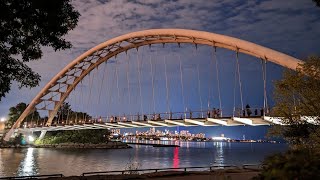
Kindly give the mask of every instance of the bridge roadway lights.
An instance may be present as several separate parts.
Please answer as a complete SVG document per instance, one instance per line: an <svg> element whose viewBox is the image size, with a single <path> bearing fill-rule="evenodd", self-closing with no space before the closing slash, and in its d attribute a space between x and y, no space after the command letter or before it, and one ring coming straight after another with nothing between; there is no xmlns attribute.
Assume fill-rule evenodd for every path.
<svg viewBox="0 0 320 180"><path fill-rule="evenodd" d="M132 124L139 125L145 127L155 127L155 126L150 124L136 121L132 121Z"/></svg>
<svg viewBox="0 0 320 180"><path fill-rule="evenodd" d="M311 124L315 125L319 125L319 122L317 122L317 118L318 119L320 118L316 116L302 116L301 119L302 120L306 121Z"/></svg>
<svg viewBox="0 0 320 180"><path fill-rule="evenodd" d="M215 123L221 125L228 126L228 124L226 120L218 119L211 118L207 118L207 121Z"/></svg>
<svg viewBox="0 0 320 180"><path fill-rule="evenodd" d="M97 124L98 123L93 124L73 125L56 126L29 128L20 128L16 130L12 129L14 132L19 131L25 132L30 131L34 132L41 131L42 136L46 131L70 130L93 129L128 128L151 127L157 127L162 126L166 127L181 126L216 126L220 125L227 126L236 126L247 125L254 126L275 124L285 125L281 123L281 118L277 117L270 117L266 116L264 117L248 117L244 118L238 117L219 119L214 118L196 119L188 119L180 120L182 119L174 120L167 120L169 119L159 121L151 120L141 122L137 121L127 122L120 122ZM314 120L318 117L311 117L307 116L305 117L301 117L302 119L311 123L316 124Z"/></svg>
<svg viewBox="0 0 320 180"><path fill-rule="evenodd" d="M116 123L106 123L108 122L104 123L104 124L112 127L113 128L127 128L127 126L120 125Z"/></svg>
<svg viewBox="0 0 320 180"><path fill-rule="evenodd" d="M132 127L140 127L140 126L132 124L132 123L118 122L116 122L120 125L126 126L129 127L127 126Z"/></svg>
<svg viewBox="0 0 320 180"><path fill-rule="evenodd" d="M239 122L243 124L253 126L252 120L247 118L243 118L233 117L232 119L237 122Z"/></svg>
<svg viewBox="0 0 320 180"><path fill-rule="evenodd" d="M200 120L188 119L184 119L185 122L192 124L203 126L205 125L205 122L199 121Z"/></svg>
<svg viewBox="0 0 320 180"><path fill-rule="evenodd" d="M277 117L264 116L263 119L264 120L274 124L283 125L285 125L280 121L282 121L281 118Z"/></svg>
<svg viewBox="0 0 320 180"><path fill-rule="evenodd" d="M98 124L94 123L95 126L98 126L109 129L114 127L110 126L109 126L105 124Z"/></svg>
<svg viewBox="0 0 320 180"><path fill-rule="evenodd" d="M253 118L249 118L251 119L254 126L265 125L270 125L270 123L266 121L261 117L251 117Z"/></svg>
<svg viewBox="0 0 320 180"><path fill-rule="evenodd" d="M182 123L181 120L165 120L165 123L173 124L179 126L185 126L185 124L182 120Z"/></svg>
<svg viewBox="0 0 320 180"><path fill-rule="evenodd" d="M166 124L165 121L155 121L149 120L147 121L149 124L160 125L158 126L163 126L167 127L171 125Z"/></svg>

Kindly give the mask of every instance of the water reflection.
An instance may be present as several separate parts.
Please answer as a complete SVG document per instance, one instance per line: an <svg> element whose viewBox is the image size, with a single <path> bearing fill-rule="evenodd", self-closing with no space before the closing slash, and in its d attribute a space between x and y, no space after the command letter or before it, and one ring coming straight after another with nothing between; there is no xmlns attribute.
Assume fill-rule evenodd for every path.
<svg viewBox="0 0 320 180"><path fill-rule="evenodd" d="M17 176L41 174L51 174L60 173L67 176L78 175L85 172L116 170L125 170L127 163L139 163L141 169L156 168L181 167L219 165L230 165L255 164L260 162L264 157L273 153L286 151L287 147L285 144L243 143L209 142L181 142L175 141L169 142L165 142L174 144L179 143L180 147L157 147L137 145L131 145L133 149L48 149L44 148L14 149L0 149L0 176Z"/></svg>
<svg viewBox="0 0 320 180"><path fill-rule="evenodd" d="M216 150L215 149L216 155L215 153L214 161L213 165L221 166L225 165L224 156L224 150L225 148L223 147L227 146L227 143L225 142L213 142L213 144Z"/></svg>
<svg viewBox="0 0 320 180"><path fill-rule="evenodd" d="M179 166L179 148L177 147L175 147L173 153L174 151L173 164L173 168L178 168Z"/></svg>
<svg viewBox="0 0 320 180"><path fill-rule="evenodd" d="M17 174L19 175L17 176L25 176L36 175L38 170L37 163L36 165L36 160L34 156L34 148L28 148L24 160L20 163Z"/></svg>

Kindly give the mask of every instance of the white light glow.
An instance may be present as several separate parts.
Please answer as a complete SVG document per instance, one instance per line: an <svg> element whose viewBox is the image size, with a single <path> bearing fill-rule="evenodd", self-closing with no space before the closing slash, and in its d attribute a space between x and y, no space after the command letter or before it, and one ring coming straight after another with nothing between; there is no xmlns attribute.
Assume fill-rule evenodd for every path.
<svg viewBox="0 0 320 180"><path fill-rule="evenodd" d="M212 137L212 140L219 140L217 141L222 140L230 140L230 138L222 137Z"/></svg>
<svg viewBox="0 0 320 180"><path fill-rule="evenodd" d="M5 122L7 119L5 117L1 117L0 121L3 122Z"/></svg>
<svg viewBox="0 0 320 180"><path fill-rule="evenodd" d="M30 135L28 137L29 142L33 142L34 141L34 137Z"/></svg>

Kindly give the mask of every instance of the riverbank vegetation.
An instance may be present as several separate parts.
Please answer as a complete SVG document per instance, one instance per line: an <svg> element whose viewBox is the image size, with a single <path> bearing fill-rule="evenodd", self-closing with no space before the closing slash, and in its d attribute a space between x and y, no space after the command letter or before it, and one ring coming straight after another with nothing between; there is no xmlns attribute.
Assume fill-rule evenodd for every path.
<svg viewBox="0 0 320 180"><path fill-rule="evenodd" d="M110 131L107 129L86 129L82 130L76 130L54 131L48 131L42 139L36 138L40 136L40 132L37 132L31 135L31 134L26 135L18 134L8 142L2 142L3 145L18 146L29 144L42 145L54 145L64 143L94 144L106 143L109 141ZM90 122L91 116L84 112L77 112L72 110L70 105L65 101L59 109L56 116L53 118L52 123L54 125L58 125L58 124L62 126L68 124L70 125L75 124L82 124L86 122ZM10 108L8 116L10 118L6 122L6 129L12 128L12 126L27 107L26 103L21 102L14 106ZM41 117L37 111L36 111L26 117L24 122L21 125L21 127L35 127L44 126L48 117ZM37 140L34 142L29 140L30 136Z"/></svg>
<svg viewBox="0 0 320 180"><path fill-rule="evenodd" d="M309 57L304 64L301 64L296 72L292 71L286 71L282 80L277 81L275 85L275 106L272 113L274 117L281 117L282 121L286 126L274 126L269 133L273 136L283 137L289 143L290 147L288 151L282 154L277 154L267 158L263 163L263 170L258 179L320 179L319 169L320 165L320 126L317 124L320 124L320 57Z"/></svg>
<svg viewBox="0 0 320 180"><path fill-rule="evenodd" d="M92 129L88 129L86 130L77 130L61 131L57 131L47 132L45 137L42 139L38 139L35 141L35 145L40 145L47 144L47 145L51 144L70 143L87 143L96 144L105 143L109 141L109 139L110 131L106 129L98 129L94 130Z"/></svg>

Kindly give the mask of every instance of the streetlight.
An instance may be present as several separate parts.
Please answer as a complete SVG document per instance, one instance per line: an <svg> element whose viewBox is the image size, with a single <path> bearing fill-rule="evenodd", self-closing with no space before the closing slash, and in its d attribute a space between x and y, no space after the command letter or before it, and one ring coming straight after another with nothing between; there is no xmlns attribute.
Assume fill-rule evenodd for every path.
<svg viewBox="0 0 320 180"><path fill-rule="evenodd" d="M5 122L7 119L5 117L1 117L0 122Z"/></svg>
<svg viewBox="0 0 320 180"><path fill-rule="evenodd" d="M34 142L35 138L31 135L28 136L28 141L30 142Z"/></svg>

